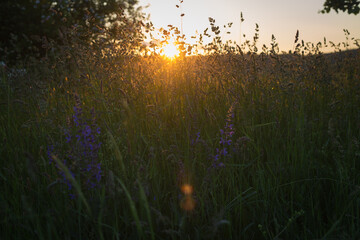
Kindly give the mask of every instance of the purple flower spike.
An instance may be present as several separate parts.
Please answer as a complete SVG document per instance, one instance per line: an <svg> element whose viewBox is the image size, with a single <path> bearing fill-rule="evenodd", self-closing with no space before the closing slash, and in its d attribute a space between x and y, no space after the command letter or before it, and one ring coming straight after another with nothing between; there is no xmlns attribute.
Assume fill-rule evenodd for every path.
<svg viewBox="0 0 360 240"><path fill-rule="evenodd" d="M224 148L223 151L223 156L227 156L228 152L226 148Z"/></svg>
<svg viewBox="0 0 360 240"><path fill-rule="evenodd" d="M69 169L72 176L80 181L82 188L89 190L97 187L101 180L102 174L101 165L98 161L98 155L101 144L98 139L101 132L99 127L95 124L95 110L91 112L92 119L88 120L83 117L83 112L81 108L81 100L77 97L76 99L77 105L73 108L74 112L72 119L74 124L67 123L68 125L73 127L65 128L64 132L66 141L63 147L58 149L67 149L64 151L57 151L54 149L54 145L48 145L47 152L48 158L50 163L54 163L52 156L55 152L59 159L62 159L63 164ZM73 187L70 181L66 177L64 172L55 164L63 183L68 186L69 194L71 199L75 198L76 196L73 191ZM91 125L87 123L91 121Z"/></svg>
<svg viewBox="0 0 360 240"><path fill-rule="evenodd" d="M220 159L224 159L230 157L231 157L232 151L229 152L228 149L233 150L231 149L235 149L232 147L233 143L232 138L235 133L234 125L232 122L235 116L234 111L234 103L230 108L227 115L228 117L226 121L224 129L220 129L220 138L219 145L220 143L220 148L216 148L216 153L217 154L212 157L213 162L211 166L214 168L221 167L225 167L225 164L222 162L217 163Z"/></svg>
<svg viewBox="0 0 360 240"><path fill-rule="evenodd" d="M86 125L83 131L83 136L85 137L89 137L91 133L91 129L90 126Z"/></svg>

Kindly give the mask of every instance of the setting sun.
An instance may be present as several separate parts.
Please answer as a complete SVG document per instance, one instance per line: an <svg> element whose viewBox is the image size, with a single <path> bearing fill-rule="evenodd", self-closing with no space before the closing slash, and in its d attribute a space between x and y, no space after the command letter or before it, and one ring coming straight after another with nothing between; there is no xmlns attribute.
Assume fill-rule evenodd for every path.
<svg viewBox="0 0 360 240"><path fill-rule="evenodd" d="M171 42L167 43L167 44L163 46L162 50L162 54L167 57L170 58L176 58L174 57L178 56L179 52L177 48L177 47L174 42Z"/></svg>

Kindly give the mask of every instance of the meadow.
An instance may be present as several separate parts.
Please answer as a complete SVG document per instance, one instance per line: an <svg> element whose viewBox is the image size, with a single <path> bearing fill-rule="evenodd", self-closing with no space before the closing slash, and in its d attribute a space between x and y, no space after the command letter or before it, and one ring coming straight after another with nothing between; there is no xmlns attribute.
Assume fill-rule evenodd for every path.
<svg viewBox="0 0 360 240"><path fill-rule="evenodd" d="M82 46L74 35L62 45L49 46L47 56L41 59L28 59L15 68L1 67L0 83L0 188L1 239L360 239L360 56L358 41L356 50L340 51L338 45L332 44L335 53L323 54L321 48L327 40L318 44L304 43L296 35L293 52L280 54L275 40L260 52L256 46L257 35L253 40L238 45L221 41L214 26L214 40L205 48L208 54L187 56L183 54L172 59L159 55L114 54L124 49L112 47ZM178 38L181 51L192 51L187 45Z"/></svg>

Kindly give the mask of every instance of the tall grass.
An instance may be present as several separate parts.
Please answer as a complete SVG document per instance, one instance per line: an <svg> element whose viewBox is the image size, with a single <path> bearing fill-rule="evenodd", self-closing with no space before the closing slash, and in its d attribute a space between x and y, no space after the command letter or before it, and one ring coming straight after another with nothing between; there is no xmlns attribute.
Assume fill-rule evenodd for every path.
<svg viewBox="0 0 360 240"><path fill-rule="evenodd" d="M28 63L26 74L10 74L9 70L1 69L0 138L0 183L1 239L355 239L360 238L360 126L360 59L359 50L329 54L322 54L318 45L295 43L293 53L280 55L274 37L271 47L256 55L256 37L253 43L244 41L242 46L222 42L216 36L217 29L213 21L215 41L203 48L208 49L209 55L182 56L172 61L157 55L143 57L129 54L113 55L96 54L94 49L71 44L57 47L61 50L47 60ZM102 144L95 159L101 163L102 175L98 186L89 190L83 182L86 177L78 165L66 165L63 158L67 154L65 129L72 125L74 106L81 106L84 114L90 117L91 108L96 116L94 120L101 130L99 140ZM58 165L49 163L48 147L55 145L54 159ZM66 180L72 182L74 197L70 197ZM70 145L73 151L78 151L77 145ZM191 186L192 190L184 190L183 185Z"/></svg>

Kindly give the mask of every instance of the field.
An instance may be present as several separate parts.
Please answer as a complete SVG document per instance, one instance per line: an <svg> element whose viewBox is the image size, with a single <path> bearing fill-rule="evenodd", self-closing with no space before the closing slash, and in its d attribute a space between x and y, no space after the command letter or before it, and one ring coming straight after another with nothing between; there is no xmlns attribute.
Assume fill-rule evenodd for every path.
<svg viewBox="0 0 360 240"><path fill-rule="evenodd" d="M57 54L41 60L30 60L17 68L1 67L0 110L0 213L1 219L0 235L2 239L360 239L360 53L358 49L327 54L322 54L317 47L307 48L299 43L290 54L278 54L275 42L260 54L248 44L249 52L223 44L214 45L210 55L180 56L171 60L162 56L108 55L88 47L78 47L75 42L61 47Z"/></svg>

